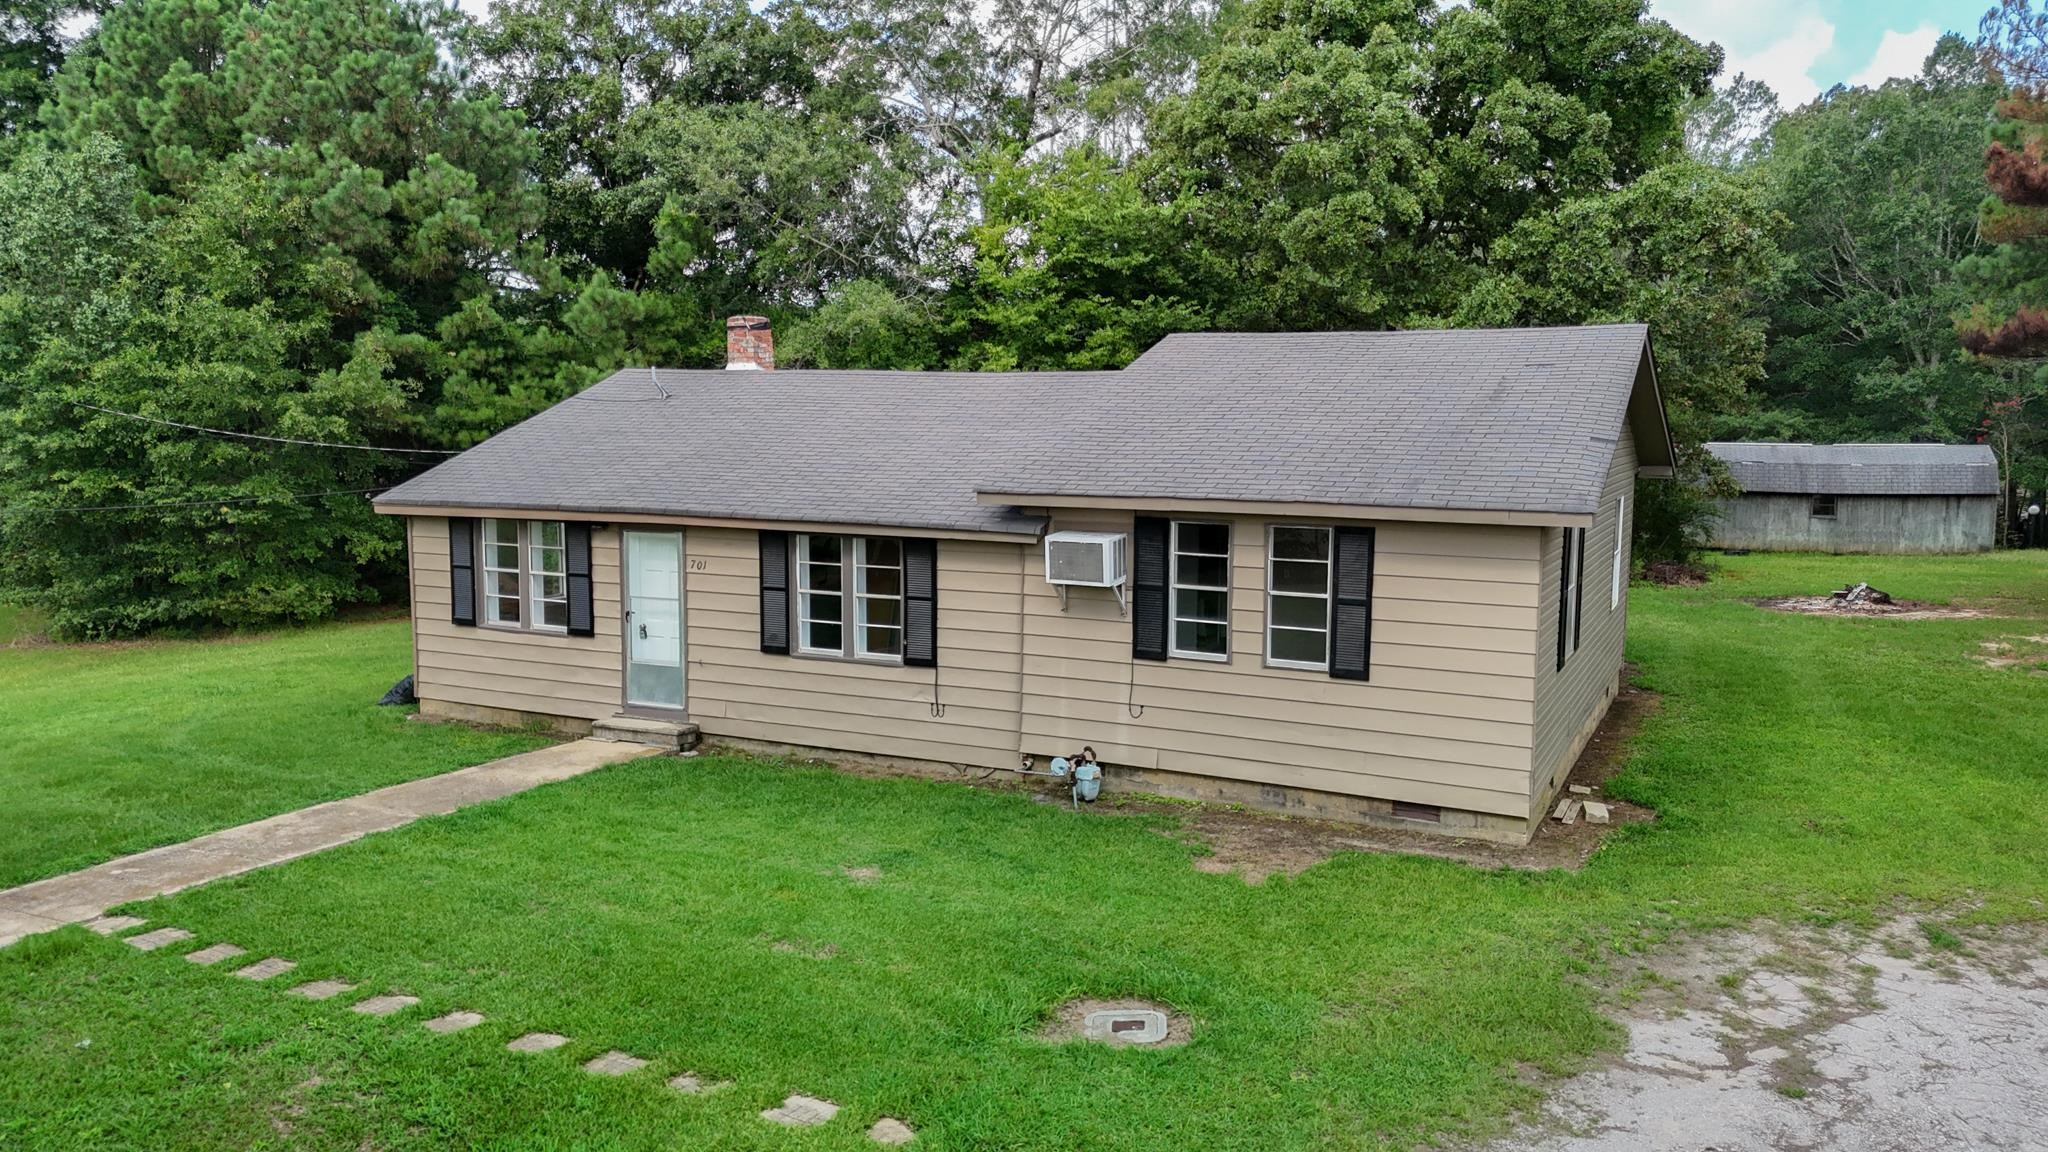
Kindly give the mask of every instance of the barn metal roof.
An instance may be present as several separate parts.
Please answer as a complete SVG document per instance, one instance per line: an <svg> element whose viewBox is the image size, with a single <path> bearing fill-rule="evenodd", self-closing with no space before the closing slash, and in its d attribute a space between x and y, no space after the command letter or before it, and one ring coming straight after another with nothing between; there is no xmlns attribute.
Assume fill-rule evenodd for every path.
<svg viewBox="0 0 2048 1152"><path fill-rule="evenodd" d="M1869 495L1997 495L2000 486L1995 457L1990 446L1889 443L1820 445L1803 443L1715 442L1703 446L1726 465L1743 492L1792 494Z"/></svg>

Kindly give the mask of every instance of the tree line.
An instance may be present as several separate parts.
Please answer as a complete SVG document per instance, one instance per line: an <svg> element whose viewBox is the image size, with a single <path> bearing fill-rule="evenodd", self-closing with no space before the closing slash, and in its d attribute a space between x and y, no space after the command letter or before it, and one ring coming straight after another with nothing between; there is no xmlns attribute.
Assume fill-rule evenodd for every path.
<svg viewBox="0 0 2048 1152"><path fill-rule="evenodd" d="M1715 87L1723 55L1621 0L995 0L499 0L481 20L420 0L0 0L0 598L46 608L60 631L90 636L319 618L347 605L403 596L402 541L364 497L631 364L718 365L726 314L766 313L790 366L1028 370L1118 368L1167 332L1647 321L1689 467L1705 474L1698 443L1719 436L1997 441L2022 484L2043 487L2037 345L2048 344L2039 223L2042 103L2033 98L2041 19L2018 0L1988 18L1976 44L1944 39L1918 78L1832 92L1783 114L1750 82ZM1658 485L1644 492L1643 554L1683 557L1699 529L1698 489ZM213 436L133 416L278 439Z"/></svg>

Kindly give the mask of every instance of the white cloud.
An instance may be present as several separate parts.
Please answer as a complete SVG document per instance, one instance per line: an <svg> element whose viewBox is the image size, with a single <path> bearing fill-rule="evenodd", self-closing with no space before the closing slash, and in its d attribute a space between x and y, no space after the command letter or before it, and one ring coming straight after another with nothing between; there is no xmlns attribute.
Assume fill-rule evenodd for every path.
<svg viewBox="0 0 2048 1152"><path fill-rule="evenodd" d="M1652 12L1694 39L1719 43L1727 54L1722 79L1741 73L1770 85L1786 108L1796 106L1817 96L1822 86L1810 75L1813 68L1834 45L1835 25L1823 17L1816 0L1658 0Z"/></svg>
<svg viewBox="0 0 2048 1152"><path fill-rule="evenodd" d="M1724 77L1742 73L1766 83L1777 93L1781 105L1788 108L1803 104L1819 94L1821 87L1811 76L1811 69L1832 46L1835 32L1833 24L1816 17L1799 20L1783 37L1752 52L1729 51Z"/></svg>
<svg viewBox="0 0 2048 1152"><path fill-rule="evenodd" d="M1891 77L1917 77L1926 58L1932 51L1941 34L1940 28L1933 24L1923 24L1909 31L1886 30L1869 63L1862 69L1848 77L1846 83L1875 88Z"/></svg>

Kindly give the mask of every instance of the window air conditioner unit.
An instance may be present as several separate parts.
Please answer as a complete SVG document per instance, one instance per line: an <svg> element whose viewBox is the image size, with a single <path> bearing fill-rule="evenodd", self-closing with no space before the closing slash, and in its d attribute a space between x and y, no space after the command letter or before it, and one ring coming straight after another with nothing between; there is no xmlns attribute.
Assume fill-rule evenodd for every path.
<svg viewBox="0 0 2048 1152"><path fill-rule="evenodd" d="M1120 608L1124 607L1124 589L1127 579L1128 537L1122 533L1060 531L1049 534L1045 540L1046 580L1058 590L1064 611L1067 603L1067 588L1075 586L1111 588L1115 590Z"/></svg>

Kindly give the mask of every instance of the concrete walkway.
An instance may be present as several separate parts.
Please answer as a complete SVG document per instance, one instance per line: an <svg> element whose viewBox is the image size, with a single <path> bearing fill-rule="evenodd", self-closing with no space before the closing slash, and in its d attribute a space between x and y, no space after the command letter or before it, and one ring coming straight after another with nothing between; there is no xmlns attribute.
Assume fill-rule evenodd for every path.
<svg viewBox="0 0 2048 1152"><path fill-rule="evenodd" d="M660 749L638 744L582 739L300 810L106 862L80 871L0 891L0 948L35 933L97 918L114 906L164 895L207 882L291 860L354 841L366 835L589 772L601 767L659 753Z"/></svg>

